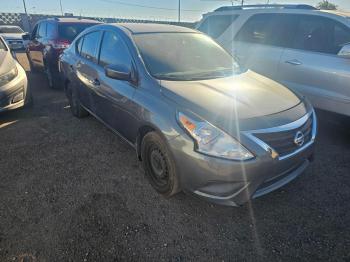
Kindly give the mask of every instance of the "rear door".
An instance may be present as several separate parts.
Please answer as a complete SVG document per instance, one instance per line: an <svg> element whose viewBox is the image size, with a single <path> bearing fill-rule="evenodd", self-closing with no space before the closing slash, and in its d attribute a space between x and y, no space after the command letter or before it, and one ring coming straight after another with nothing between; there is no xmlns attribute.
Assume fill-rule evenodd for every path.
<svg viewBox="0 0 350 262"><path fill-rule="evenodd" d="M96 31L85 34L82 40L81 45L80 55L75 68L77 78L79 82L78 89L80 101L83 105L91 111L96 114L96 105L94 101L94 97L95 89L99 88L100 84L98 80L97 63L97 52L99 45L101 37L101 31Z"/></svg>
<svg viewBox="0 0 350 262"><path fill-rule="evenodd" d="M290 16L283 14L276 14L271 13L267 14L256 14L249 18L235 37L232 46L232 53L238 60L241 66L252 70L273 79L277 78L277 68L284 49L286 45L290 40L295 31L291 22Z"/></svg>
<svg viewBox="0 0 350 262"><path fill-rule="evenodd" d="M43 51L44 47L43 42L45 40L46 34L46 22L44 21L38 24L34 29L31 38L32 38L28 47L29 51L30 58L32 62L35 66L43 66Z"/></svg>
<svg viewBox="0 0 350 262"><path fill-rule="evenodd" d="M132 99L136 90L136 86L132 83L128 81L119 80L110 78L105 75L104 67L111 65L122 65L128 68L131 73L134 69L132 56L126 44L121 35L114 31L105 31L103 37L100 49L98 75L98 79L100 83L100 87L95 89L96 94L97 114L103 121L129 141L133 143L136 136L137 128L137 119L135 115L136 107Z"/></svg>
<svg viewBox="0 0 350 262"><path fill-rule="evenodd" d="M350 59L342 58L337 55L343 45L350 42L350 29L343 24L330 18L314 15L295 15L295 23L299 26L294 39L290 44L290 48L284 50L279 67L278 80L290 88L307 96L311 101L315 107L340 113L345 113L350 114Z"/></svg>

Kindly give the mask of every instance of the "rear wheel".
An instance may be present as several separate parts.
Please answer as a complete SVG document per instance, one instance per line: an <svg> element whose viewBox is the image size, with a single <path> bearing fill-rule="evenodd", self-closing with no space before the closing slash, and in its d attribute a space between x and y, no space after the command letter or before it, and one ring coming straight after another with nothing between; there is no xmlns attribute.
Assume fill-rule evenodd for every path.
<svg viewBox="0 0 350 262"><path fill-rule="evenodd" d="M49 66L45 65L45 69L44 69L48 82L49 87L53 89L60 89L60 82L59 77L55 76L55 75L52 71L52 70Z"/></svg>
<svg viewBox="0 0 350 262"><path fill-rule="evenodd" d="M77 92L75 89L70 89L72 88L67 87L67 95L69 102L72 114L76 117L78 118L82 118L88 116L89 114L81 105Z"/></svg>
<svg viewBox="0 0 350 262"><path fill-rule="evenodd" d="M159 193L166 197L170 197L174 195L180 191L179 185L179 181L178 177L176 173L175 163L169 151L165 142L159 134L155 132L151 132L146 134L142 141L141 150L141 155L146 176L154 189Z"/></svg>

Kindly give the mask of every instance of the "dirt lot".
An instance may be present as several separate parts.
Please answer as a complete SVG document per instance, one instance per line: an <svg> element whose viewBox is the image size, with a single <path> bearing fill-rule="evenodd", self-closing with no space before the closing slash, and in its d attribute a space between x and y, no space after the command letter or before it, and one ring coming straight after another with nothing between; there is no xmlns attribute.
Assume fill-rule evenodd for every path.
<svg viewBox="0 0 350 262"><path fill-rule="evenodd" d="M0 261L21 261L24 256L32 257L37 261L303 261L350 261L350 119L319 114L320 125L315 161L304 175L282 189L256 200L240 208L231 208L212 205L183 194L167 200L156 194L144 177L143 172L133 150L125 143L92 117L79 120L72 116L63 92L50 90L43 75L28 73L35 101L34 107L0 115ZM25 54L18 57L26 67Z"/></svg>

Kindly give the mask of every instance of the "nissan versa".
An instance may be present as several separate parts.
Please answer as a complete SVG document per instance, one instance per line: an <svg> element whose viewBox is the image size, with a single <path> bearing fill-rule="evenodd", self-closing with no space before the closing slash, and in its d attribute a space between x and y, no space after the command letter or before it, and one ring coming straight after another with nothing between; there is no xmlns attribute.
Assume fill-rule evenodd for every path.
<svg viewBox="0 0 350 262"><path fill-rule="evenodd" d="M235 206L272 191L291 181L304 171L313 157L313 146L316 134L316 118L313 108L306 99L275 82L252 71L243 71L230 55L210 38L197 31L176 26L147 24L113 24L95 26L83 31L63 54L60 61L60 69L65 81L65 90L70 103L72 113L77 117L84 117L90 113L130 143L135 149L144 167L146 175L154 189L163 195L169 197L182 190L216 203Z"/></svg>

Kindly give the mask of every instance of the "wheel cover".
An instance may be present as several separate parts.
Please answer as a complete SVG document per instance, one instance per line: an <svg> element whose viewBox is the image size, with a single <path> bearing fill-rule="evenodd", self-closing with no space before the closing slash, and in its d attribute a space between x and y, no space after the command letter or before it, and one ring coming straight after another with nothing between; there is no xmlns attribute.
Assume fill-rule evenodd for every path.
<svg viewBox="0 0 350 262"><path fill-rule="evenodd" d="M163 187L167 185L169 181L169 174L167 162L165 157L162 151L158 148L154 148L150 150L149 159L150 166L151 170L152 179L158 187Z"/></svg>

